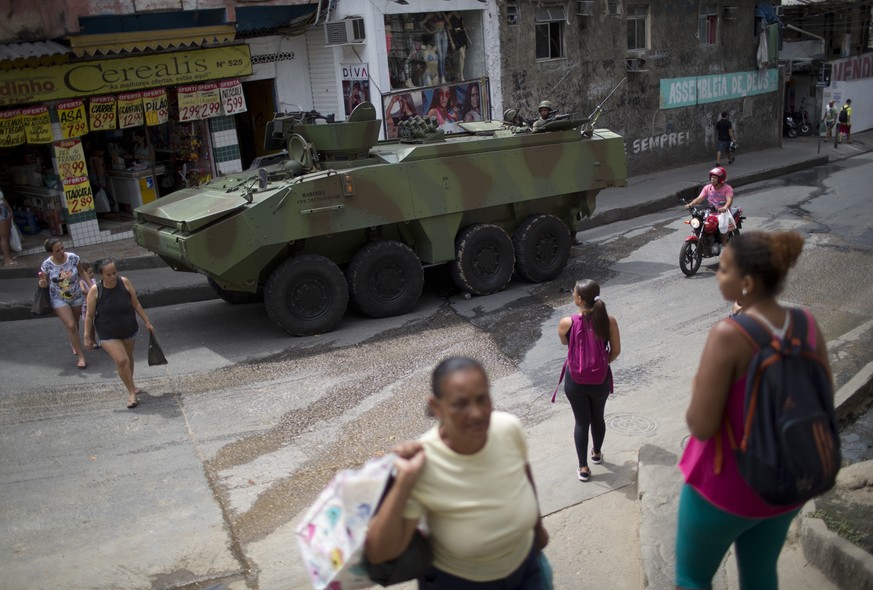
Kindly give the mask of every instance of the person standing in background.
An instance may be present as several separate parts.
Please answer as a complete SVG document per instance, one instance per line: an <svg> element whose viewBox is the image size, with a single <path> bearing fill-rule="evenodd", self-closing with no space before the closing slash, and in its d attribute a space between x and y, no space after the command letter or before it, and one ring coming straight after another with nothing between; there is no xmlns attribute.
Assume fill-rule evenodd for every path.
<svg viewBox="0 0 873 590"><path fill-rule="evenodd" d="M846 135L846 143L851 144L851 125L852 109L851 105L852 103L851 99L847 99L838 115L839 128L839 132L836 138L836 142L837 144L841 143L841 136Z"/></svg>
<svg viewBox="0 0 873 590"><path fill-rule="evenodd" d="M731 142L736 141L734 135L732 122L728 119L728 115L727 111L722 111L720 120L715 124L717 135L717 149L716 166L720 166L720 159L723 154L727 155L729 159L728 163L732 164L735 158L730 150Z"/></svg>
<svg viewBox="0 0 873 590"><path fill-rule="evenodd" d="M830 141L832 139L832 135L837 119L837 115L838 113L833 100L830 100L826 108L822 120L825 124L826 128L826 141Z"/></svg>
<svg viewBox="0 0 873 590"><path fill-rule="evenodd" d="M4 266L11 266L17 264L11 253L10 240L12 231L13 215L12 211L9 207L4 198L2 190L0 190L0 252L2 252L4 259Z"/></svg>

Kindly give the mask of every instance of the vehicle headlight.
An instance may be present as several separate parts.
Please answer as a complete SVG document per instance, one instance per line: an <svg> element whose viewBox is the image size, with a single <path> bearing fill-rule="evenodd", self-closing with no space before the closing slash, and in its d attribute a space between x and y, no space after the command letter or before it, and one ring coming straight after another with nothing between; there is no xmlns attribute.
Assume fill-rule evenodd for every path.
<svg viewBox="0 0 873 590"><path fill-rule="evenodd" d="M695 217L690 222L691 227L695 229L697 229L700 227L701 223L700 219Z"/></svg>

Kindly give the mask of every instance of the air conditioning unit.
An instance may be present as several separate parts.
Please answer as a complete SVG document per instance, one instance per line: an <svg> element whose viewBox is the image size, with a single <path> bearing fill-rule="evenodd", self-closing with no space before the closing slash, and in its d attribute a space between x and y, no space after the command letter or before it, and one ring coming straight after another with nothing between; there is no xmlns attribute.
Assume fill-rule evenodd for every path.
<svg viewBox="0 0 873 590"><path fill-rule="evenodd" d="M576 16L593 16L595 9L595 0L576 0Z"/></svg>
<svg viewBox="0 0 873 590"><path fill-rule="evenodd" d="M324 24L325 40L326 46L337 46L364 43L366 39L365 34L363 17L353 17L338 21L327 22Z"/></svg>
<svg viewBox="0 0 873 590"><path fill-rule="evenodd" d="M621 16L622 12L622 6L620 0L607 0L607 14L610 16Z"/></svg>
<svg viewBox="0 0 873 590"><path fill-rule="evenodd" d="M784 7L781 5L777 5L779 6L774 6L776 17L780 17L784 16Z"/></svg>
<svg viewBox="0 0 873 590"><path fill-rule="evenodd" d="M626 71L630 73L635 73L649 71L644 69L645 63L645 59L637 57L633 58L626 58Z"/></svg>
<svg viewBox="0 0 873 590"><path fill-rule="evenodd" d="M725 20L737 20L737 15L738 7L734 6L724 6L722 13L722 18Z"/></svg>

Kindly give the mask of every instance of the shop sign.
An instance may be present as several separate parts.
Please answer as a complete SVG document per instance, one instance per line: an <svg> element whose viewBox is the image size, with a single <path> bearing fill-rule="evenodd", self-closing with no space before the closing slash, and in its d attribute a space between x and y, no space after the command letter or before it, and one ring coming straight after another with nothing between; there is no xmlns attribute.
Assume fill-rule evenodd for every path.
<svg viewBox="0 0 873 590"><path fill-rule="evenodd" d="M90 131L96 131L113 130L117 128L116 113L116 100L114 96L100 96L89 99L89 115Z"/></svg>
<svg viewBox="0 0 873 590"><path fill-rule="evenodd" d="M24 121L19 109L0 112L0 147L10 147L23 144L26 140Z"/></svg>
<svg viewBox="0 0 873 590"><path fill-rule="evenodd" d="M247 111L247 109L242 84L237 78L232 80L224 80L219 83L223 113L226 115L232 115Z"/></svg>
<svg viewBox="0 0 873 590"><path fill-rule="evenodd" d="M177 93L179 116L179 121L184 122L196 120L200 120L200 112L201 106L196 85L182 86L177 88Z"/></svg>
<svg viewBox="0 0 873 590"><path fill-rule="evenodd" d="M84 101L80 99L76 99L70 101L59 103L56 107L58 117L61 127L61 137L65 139L76 137L80 137L88 133L88 127L85 115Z"/></svg>
<svg viewBox="0 0 873 590"><path fill-rule="evenodd" d="M80 213L94 209L94 202L90 183L88 178L84 151L80 139L70 139L54 142L54 149L59 173L63 186L68 210L70 214Z"/></svg>
<svg viewBox="0 0 873 590"><path fill-rule="evenodd" d="M21 110L24 120L26 138L28 143L37 144L42 144L51 143L53 139L52 127L48 107L44 106L28 107Z"/></svg>
<svg viewBox="0 0 873 590"><path fill-rule="evenodd" d="M0 71L0 106L42 102L67 98L133 91L143 89L196 83L220 78L246 76L252 73L250 50L247 44L178 52L133 56L120 59L90 61L35 68Z"/></svg>
<svg viewBox="0 0 873 590"><path fill-rule="evenodd" d="M777 91L778 83L778 70L773 68L766 70L766 75L761 75L758 70L722 74L666 79L660 80L660 109L676 108L718 102Z"/></svg>
<svg viewBox="0 0 873 590"><path fill-rule="evenodd" d="M342 84L345 107L345 114L347 118L353 109L359 104L370 101L369 71L368 64L358 64L341 64L342 80Z"/></svg>
<svg viewBox="0 0 873 590"><path fill-rule="evenodd" d="M221 101L218 83L211 83L209 84L200 84L197 89L200 105L200 118L205 119L215 117L221 115Z"/></svg>
<svg viewBox="0 0 873 590"><path fill-rule="evenodd" d="M162 124L168 122L169 118L169 111L167 93L165 89L157 89L149 91L142 92L143 103L145 114L145 119L146 125L153 126Z"/></svg>
<svg viewBox="0 0 873 590"><path fill-rule="evenodd" d="M123 129L138 126L144 125L144 118L142 92L128 93L117 95L119 128Z"/></svg>

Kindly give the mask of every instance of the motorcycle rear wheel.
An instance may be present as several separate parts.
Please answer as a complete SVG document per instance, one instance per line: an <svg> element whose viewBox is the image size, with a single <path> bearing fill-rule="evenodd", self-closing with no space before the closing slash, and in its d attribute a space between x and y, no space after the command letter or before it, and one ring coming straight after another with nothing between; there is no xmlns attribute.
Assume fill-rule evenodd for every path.
<svg viewBox="0 0 873 590"><path fill-rule="evenodd" d="M702 254L699 248L699 242L685 242L681 249L679 262L680 268L686 276L693 276L699 270L702 260Z"/></svg>
<svg viewBox="0 0 873 590"><path fill-rule="evenodd" d="M812 134L812 128L809 124L805 123L801 123L803 124L800 124L799 129L800 134L804 136L808 136Z"/></svg>

